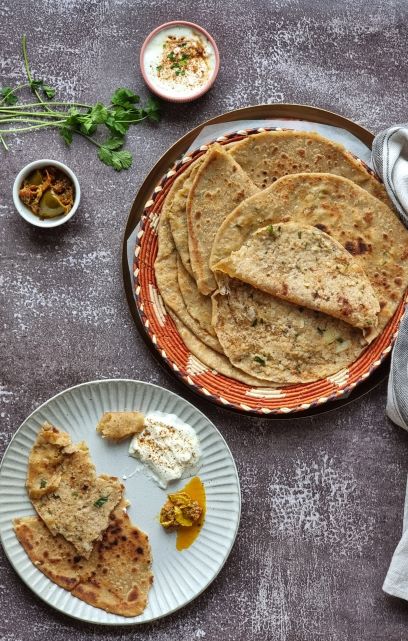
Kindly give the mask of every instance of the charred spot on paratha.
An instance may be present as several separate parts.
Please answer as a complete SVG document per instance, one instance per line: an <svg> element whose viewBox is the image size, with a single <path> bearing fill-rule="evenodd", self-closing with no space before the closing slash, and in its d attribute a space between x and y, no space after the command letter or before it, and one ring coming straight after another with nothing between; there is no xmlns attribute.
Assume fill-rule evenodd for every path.
<svg viewBox="0 0 408 641"><path fill-rule="evenodd" d="M366 243L363 238L359 237L357 239L353 240L346 241L345 245L345 249L351 254L355 256L364 254L368 253L372 251L372 246L370 243Z"/></svg>

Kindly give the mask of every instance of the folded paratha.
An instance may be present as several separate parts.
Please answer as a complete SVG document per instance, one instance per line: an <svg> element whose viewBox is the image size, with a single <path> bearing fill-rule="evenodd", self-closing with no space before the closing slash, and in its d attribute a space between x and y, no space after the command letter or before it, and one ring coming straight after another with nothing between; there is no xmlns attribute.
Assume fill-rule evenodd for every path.
<svg viewBox="0 0 408 641"><path fill-rule="evenodd" d="M167 211L165 209L160 216L158 232L158 252L154 267L157 284L161 295L167 307L171 309L186 326L203 342L211 348L222 353L222 349L217 338L213 334L206 331L188 311L185 304L179 288L177 270L177 261L178 257L168 221Z"/></svg>
<svg viewBox="0 0 408 641"><path fill-rule="evenodd" d="M112 514L102 540L96 543L89 559L79 556L75 547L60 535L53 536L42 520L37 516L33 516L15 519L13 524L16 535L33 564L54 582L80 599L94 606L122 616L137 616L145 609L149 590L153 579L151 568L151 553L147 535L132 524L125 509L125 502L121 501Z"/></svg>
<svg viewBox="0 0 408 641"><path fill-rule="evenodd" d="M175 246L182 262L184 267L191 276L193 275L190 258L188 240L187 215L187 198L197 172L204 159L205 154L191 164L181 175L176 178L169 193L166 198L162 211L166 210Z"/></svg>
<svg viewBox="0 0 408 641"><path fill-rule="evenodd" d="M241 247L253 232L264 226L281 222L295 222L317 227L336 240L351 254L367 275L380 304L377 332L381 331L394 313L405 291L408 281L408 231L389 207L349 180L338 176L317 173L285 176L263 191L245 201L228 216L219 228L212 249L211 264L214 265Z"/></svg>
<svg viewBox="0 0 408 641"><path fill-rule="evenodd" d="M53 535L59 534L73 544L79 554L89 558L95 542L101 539L104 531L108 526L110 514L120 501L123 493L123 486L117 478L104 475L97 476L95 467L90 457L87 445L83 442L73 445L69 436L46 422L40 430L29 457L27 483L28 493L35 509Z"/></svg>
<svg viewBox="0 0 408 641"><path fill-rule="evenodd" d="M369 332L377 327L380 308L378 300L369 280L361 266L341 244L318 228L298 223L288 222L272 224L258 230L252 234L240 249L234 252L228 257L215 264L214 270L219 271L284 300L336 317L353 326Z"/></svg>
<svg viewBox="0 0 408 641"><path fill-rule="evenodd" d="M328 139L315 132L287 130L264 132L254 134L232 145L229 152L233 158L237 161L252 180L260 189L264 189L283 176L291 174L305 173L328 173L342 176L351 180L374 196L389 204L389 200L385 189L365 168L362 163L355 159L343 146Z"/></svg>
<svg viewBox="0 0 408 641"><path fill-rule="evenodd" d="M212 297L213 305L213 322L217 335L226 355L234 366L255 377L261 377L279 384L306 383L334 374L354 361L364 349L361 332L340 320L321 313L297 306L272 296L251 286L236 280L230 280L228 284L228 294L215 293Z"/></svg>
<svg viewBox="0 0 408 641"><path fill-rule="evenodd" d="M198 170L187 198L187 211L189 250L192 269L200 292L205 295L210 294L216 287L216 283L209 266L209 260L212 244L216 233L223 220L237 205L250 196L257 193L258 189L240 166L220 145L212 145L206 154L204 160Z"/></svg>

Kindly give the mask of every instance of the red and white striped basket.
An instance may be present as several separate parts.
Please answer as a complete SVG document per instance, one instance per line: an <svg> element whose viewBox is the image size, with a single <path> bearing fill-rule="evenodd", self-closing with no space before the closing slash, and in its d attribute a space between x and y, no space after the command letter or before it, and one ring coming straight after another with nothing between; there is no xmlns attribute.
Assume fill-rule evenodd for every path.
<svg viewBox="0 0 408 641"><path fill-rule="evenodd" d="M225 376L209 368L189 352L178 332L172 319L167 313L156 283L154 267L158 246L157 228L163 202L175 179L214 142L225 144L238 141L251 134L276 128L263 128L242 130L222 136L179 159L156 186L150 199L146 202L135 247L133 268L135 301L141 320L150 339L162 359L171 367L175 374L197 392L221 405L246 412L262 415L275 414L285 414L307 410L345 396L361 382L367 379L391 350L407 301L405 293L394 315L378 338L350 365L331 376L309 383L298 384L280 388L252 387ZM374 176L371 169L364 165Z"/></svg>

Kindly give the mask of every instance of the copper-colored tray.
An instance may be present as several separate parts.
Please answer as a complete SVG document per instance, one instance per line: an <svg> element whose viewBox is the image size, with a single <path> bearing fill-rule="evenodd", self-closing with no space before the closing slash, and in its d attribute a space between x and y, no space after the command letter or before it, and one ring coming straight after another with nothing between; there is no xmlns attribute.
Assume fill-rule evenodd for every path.
<svg viewBox="0 0 408 641"><path fill-rule="evenodd" d="M136 197L129 215L124 236L122 256L122 264L125 290L131 313L142 336L150 350L155 356L162 367L177 380L185 383L185 387L205 398L199 387L192 385L186 381L187 376L181 372L175 372L153 343L150 335L140 317L134 296L133 285L129 272L127 257L127 241L140 219L147 202L151 197L154 189L160 182L163 176L174 163L178 159L182 156L197 136L202 128L208 125L237 120L282 118L306 120L322 124L333 125L347 130L353 134L370 148L374 136L371 132L351 121L337 114L313 107L302 105L277 104L273 105L262 105L236 110L214 118L200 125L188 133L170 148L155 165L146 178ZM270 413L265 415L269 418L286 418L303 417L313 414L329 411L355 400L368 392L381 382L388 374L389 366L389 358L385 358L380 365L373 372L345 397L332 399L324 403L299 412L281 413ZM260 412L256 410L252 411L247 408L243 413L248 414L254 413L259 416ZM228 405L228 409L240 409Z"/></svg>

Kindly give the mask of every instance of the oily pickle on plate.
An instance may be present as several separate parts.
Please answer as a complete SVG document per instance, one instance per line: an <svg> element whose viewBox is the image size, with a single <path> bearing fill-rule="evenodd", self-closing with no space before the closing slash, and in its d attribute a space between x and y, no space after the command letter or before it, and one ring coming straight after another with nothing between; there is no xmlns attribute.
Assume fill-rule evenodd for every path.
<svg viewBox="0 0 408 641"><path fill-rule="evenodd" d="M168 499L162 508L160 514L160 523L164 528L177 531L176 548L180 551L189 547L196 539L204 523L206 507L206 498L204 486L199 477L194 477L179 491L168 495Z"/></svg>

